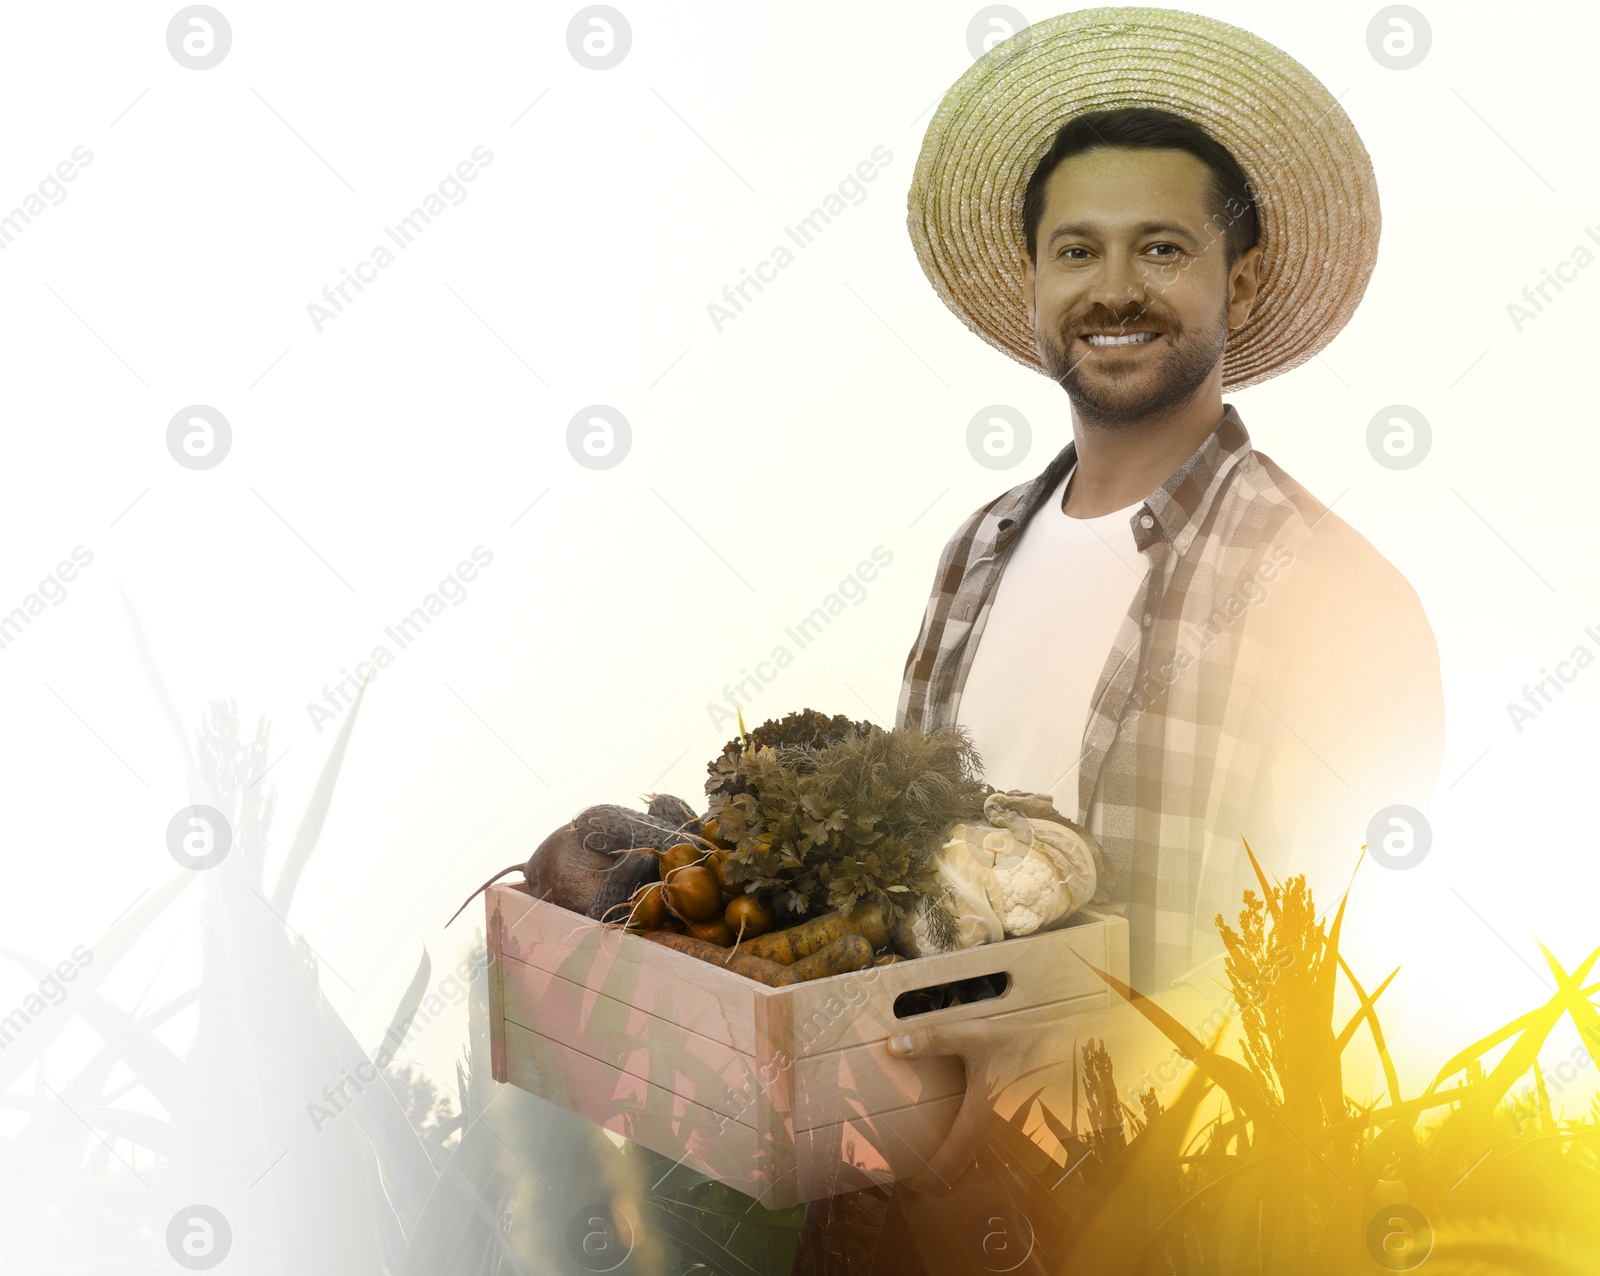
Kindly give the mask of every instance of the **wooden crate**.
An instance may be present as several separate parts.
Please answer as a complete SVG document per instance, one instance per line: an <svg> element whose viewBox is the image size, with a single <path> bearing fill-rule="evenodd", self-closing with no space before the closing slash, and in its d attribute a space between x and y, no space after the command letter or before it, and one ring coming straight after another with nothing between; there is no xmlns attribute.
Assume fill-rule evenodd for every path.
<svg viewBox="0 0 1600 1276"><path fill-rule="evenodd" d="M775 989L534 898L519 886L495 885L487 893L492 1074L777 1208L907 1177L917 1171L948 1135L965 1088L964 1066L954 1057L902 1061L888 1052L886 1039L905 1028L972 1018L999 1018L1052 1004L1065 1016L1103 1008L1111 996L1105 984L1072 954L1127 980L1127 933L1123 919L1084 911L1075 925L1038 935ZM1002 996L903 1019L894 1016L895 999L903 992L1002 971L1011 977Z"/></svg>

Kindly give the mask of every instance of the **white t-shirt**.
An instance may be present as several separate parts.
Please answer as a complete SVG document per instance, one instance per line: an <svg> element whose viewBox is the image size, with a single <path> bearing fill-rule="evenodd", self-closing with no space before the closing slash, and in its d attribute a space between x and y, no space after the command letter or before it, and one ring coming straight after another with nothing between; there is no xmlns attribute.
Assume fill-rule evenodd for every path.
<svg viewBox="0 0 1600 1276"><path fill-rule="evenodd" d="M1100 517L1080 520L1062 513L1063 498L1071 472L1027 524L1005 567L957 706L956 719L968 728L981 757L986 781L997 788L1052 793L1062 814L1074 819L1078 804L1078 764L1092 697L1117 633L1149 568L1136 547L1130 523L1140 503Z"/></svg>

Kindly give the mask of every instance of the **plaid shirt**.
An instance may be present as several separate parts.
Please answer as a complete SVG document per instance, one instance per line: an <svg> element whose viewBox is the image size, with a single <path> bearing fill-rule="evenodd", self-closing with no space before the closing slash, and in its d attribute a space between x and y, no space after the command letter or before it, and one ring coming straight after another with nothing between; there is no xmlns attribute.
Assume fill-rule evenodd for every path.
<svg viewBox="0 0 1600 1276"><path fill-rule="evenodd" d="M1419 606L1406 616L1409 588L1378 554L1268 458L1253 450L1241 419L1231 405L1204 444L1131 516L1132 535L1149 568L1116 637L1094 692L1082 740L1076 818L1096 835L1117 873L1112 899L1126 907L1135 984L1149 990L1163 988L1221 949L1211 919L1237 910L1247 867L1239 840L1242 831L1260 852L1269 753L1287 726L1271 708L1286 677L1305 677L1307 615L1260 605L1283 587L1314 534L1332 546L1333 577L1382 578L1377 597L1401 599L1391 608L1421 657L1407 666L1424 731L1400 731L1425 774L1442 748L1442 708L1434 712L1438 658ZM941 555L920 633L905 666L896 724L927 731L959 721L959 701L1007 559L1033 513L1053 493L1077 458L1070 442L1041 475L982 506L964 522ZM1330 642L1343 641L1336 628L1348 609L1342 606L1312 626ZM1426 774L1407 796L1432 788Z"/></svg>

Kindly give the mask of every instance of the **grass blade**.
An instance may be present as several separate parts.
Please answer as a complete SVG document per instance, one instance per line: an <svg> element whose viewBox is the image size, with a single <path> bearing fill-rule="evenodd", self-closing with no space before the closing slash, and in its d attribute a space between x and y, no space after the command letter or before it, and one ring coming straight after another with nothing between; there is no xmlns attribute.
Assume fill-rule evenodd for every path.
<svg viewBox="0 0 1600 1276"><path fill-rule="evenodd" d="M1398 967L1390 974L1370 997L1341 955L1339 963L1360 999L1361 1007L1337 1040L1337 1048L1341 1055L1360 1022L1367 1021L1384 1071L1391 1104L1399 1104L1402 1100L1397 1071L1383 1034L1380 1022L1375 1010L1375 1003L1400 971Z"/></svg>
<svg viewBox="0 0 1600 1276"><path fill-rule="evenodd" d="M367 684L362 684L348 712L319 775L271 896L272 908L281 916L287 917L297 884L317 845L329 811L337 779L365 692Z"/></svg>
<svg viewBox="0 0 1600 1276"><path fill-rule="evenodd" d="M390 1023L372 1057L380 1068L387 1067L403 1042L426 994L431 972L431 961L425 946L421 960L407 989L393 1015Z"/></svg>

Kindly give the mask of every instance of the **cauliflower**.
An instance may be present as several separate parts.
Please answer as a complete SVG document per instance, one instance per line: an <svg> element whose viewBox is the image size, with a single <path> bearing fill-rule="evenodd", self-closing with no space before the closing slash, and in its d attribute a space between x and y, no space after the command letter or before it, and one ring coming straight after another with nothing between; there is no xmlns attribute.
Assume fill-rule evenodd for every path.
<svg viewBox="0 0 1600 1276"><path fill-rule="evenodd" d="M908 957L960 950L1004 938L1000 888L988 859L973 847L987 830L985 826L957 824L934 860L939 894L922 902L912 915L905 917L895 937L895 950Z"/></svg>
<svg viewBox="0 0 1600 1276"><path fill-rule="evenodd" d="M996 875L1000 882L1003 902L1003 926L1006 936L1021 936L1034 933L1044 923L1047 905L1058 883L1049 860L1042 856L1025 856L1009 868L996 864Z"/></svg>
<svg viewBox="0 0 1600 1276"><path fill-rule="evenodd" d="M953 951L1005 938L1029 935L1059 923L1092 899L1096 890L1098 848L1084 831L1057 816L1047 797L1014 792L991 793L984 804L985 823L957 824L935 860L941 893L921 903L914 915L903 919L894 947L906 957Z"/></svg>
<svg viewBox="0 0 1600 1276"><path fill-rule="evenodd" d="M1093 841L1075 827L1038 816L1039 807L1027 793L991 793L984 803L984 818L998 827L984 839L984 848L992 856L1005 908L1005 932L1009 935L1029 935L1066 918L1093 899L1096 876ZM1036 812L1032 820L1025 811Z"/></svg>
<svg viewBox="0 0 1600 1276"><path fill-rule="evenodd" d="M1001 889L1005 935L1012 937L1027 935L1066 918L1094 896L1097 882L1095 847L1090 839L1068 823L1041 817L1054 814L1053 809L1034 800L1038 795L994 792L985 800L984 817L997 828L983 839L982 850L989 856Z"/></svg>

